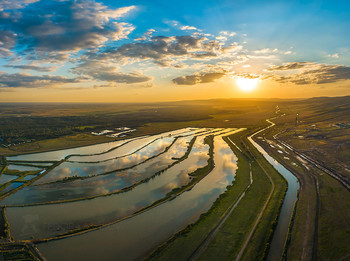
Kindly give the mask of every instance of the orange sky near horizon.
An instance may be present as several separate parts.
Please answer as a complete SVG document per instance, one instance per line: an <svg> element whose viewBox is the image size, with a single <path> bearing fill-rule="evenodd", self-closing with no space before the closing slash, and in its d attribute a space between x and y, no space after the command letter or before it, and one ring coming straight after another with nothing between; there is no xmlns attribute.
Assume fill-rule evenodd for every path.
<svg viewBox="0 0 350 261"><path fill-rule="evenodd" d="M135 88L129 86L90 88L84 89L66 88L43 88L39 91L32 88L23 88L19 91L6 91L0 92L0 102L160 102L186 100L210 99L221 98L306 98L318 96L343 96L350 95L350 91L348 87L350 85L350 81L346 81L341 84L337 83L329 84L327 86L317 85L302 86L293 84L278 83L272 80L263 80L259 82L255 89L249 91L245 91L240 88L234 80L219 80L214 82L197 85L185 85L179 86L171 84L167 86L161 85L155 85L151 87Z"/></svg>

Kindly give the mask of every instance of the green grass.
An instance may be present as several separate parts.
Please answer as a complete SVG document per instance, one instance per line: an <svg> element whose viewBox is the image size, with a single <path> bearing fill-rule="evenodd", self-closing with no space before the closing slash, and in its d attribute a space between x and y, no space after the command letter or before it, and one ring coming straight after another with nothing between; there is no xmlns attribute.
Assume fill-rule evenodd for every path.
<svg viewBox="0 0 350 261"><path fill-rule="evenodd" d="M12 155L63 149L106 142L114 139L103 136L95 136L88 133L96 131L124 126L138 129L134 132L129 134L128 137L134 137L142 135L148 135L190 126L197 127L244 127L259 124L270 115L276 105L276 101L256 100L231 100L189 101L151 104L44 104L0 104L0 121L4 124L0 125L0 155ZM9 148L5 147L12 144Z"/></svg>
<svg viewBox="0 0 350 261"><path fill-rule="evenodd" d="M247 235L254 223L257 215L261 209L269 193L271 185L267 177L261 173L261 169L258 165L253 163L252 166L253 176L254 182L240 202L223 225L206 250L202 255L199 260L233 260L237 255Z"/></svg>
<svg viewBox="0 0 350 261"><path fill-rule="evenodd" d="M320 182L319 186L320 198L320 206L318 250L318 256L324 260L338 260L350 253L350 202L349 198L350 194L348 190L347 190L335 180L326 174L321 175L319 178Z"/></svg>
<svg viewBox="0 0 350 261"><path fill-rule="evenodd" d="M290 154L283 154L276 152L279 150L278 146L271 148L267 142L262 141L258 143L272 156L278 161L280 162L297 177L300 183L301 189L298 194L298 198L294 207L293 216L289 228L287 240L285 248L284 257L287 260L298 260L303 257L305 261L312 259L315 231L315 224L317 205L317 197L315 183L313 175L313 169L308 170L296 159L294 154L290 152ZM272 128L265 132L265 138L269 140L273 140L273 135L281 131L280 126ZM283 156L288 156L291 160L285 160ZM291 163L293 163L298 162L297 167Z"/></svg>
<svg viewBox="0 0 350 261"><path fill-rule="evenodd" d="M260 163L261 167L265 169L272 179L275 185L275 189L270 200L258 225L253 235L250 240L248 245L243 255L241 260L261 260L265 258L268 252L270 242L272 239L274 229L277 223L279 212L282 205L283 201L287 188L287 183L285 179L279 174L271 164L267 162L265 158L255 149L251 143L245 142L246 146L248 146L249 150L256 160L256 161ZM266 174L260 171L260 175L264 175Z"/></svg>
<svg viewBox="0 0 350 261"><path fill-rule="evenodd" d="M227 191L218 198L208 212L201 215L200 219L194 224L190 225L178 233L171 239L157 250L150 258L152 260L187 260L210 231L214 228L217 223L219 218L223 215L227 208L231 205L234 200L235 202L249 183L249 164L247 160L239 158L238 161L238 169L236 174L236 178L233 185L229 186Z"/></svg>
<svg viewBox="0 0 350 261"><path fill-rule="evenodd" d="M12 170L6 169L3 173L7 175L11 175L23 177L29 175L38 173L38 171L22 171L14 169Z"/></svg>
<svg viewBox="0 0 350 261"><path fill-rule="evenodd" d="M296 210L294 225L292 231L291 240L287 254L287 260L300 260L302 256L307 259L311 247L310 243L316 242L316 254L318 259L323 260L340 260L350 254L350 210L349 191L347 190L334 179L312 166L310 171L305 171L305 179L308 175L315 176L319 183L319 206L318 229L315 241L307 241L311 238L305 238L305 231L313 229L315 225L315 220L314 216L317 210L315 205L316 199L314 184L307 181L302 184L302 188ZM333 169L344 176L349 177L349 173L343 167L349 164L349 129L333 127L334 123L347 121L347 118L334 112L332 113L311 113L303 118L303 123L298 128L296 134L290 123L276 126L281 130L286 129L288 131L280 135L281 138L303 153ZM312 223L308 225L306 221L311 215ZM316 127L311 127L312 124L316 124ZM297 137L300 135L305 136L302 138ZM312 209L308 211L310 204ZM349 256L343 260L349 260Z"/></svg>
<svg viewBox="0 0 350 261"><path fill-rule="evenodd" d="M1 155L0 156L0 176L7 168L7 162L6 157L5 157Z"/></svg>
<svg viewBox="0 0 350 261"><path fill-rule="evenodd" d="M8 245L0 246L0 256L1 260L10 261L16 260L27 261L37 261L38 259L32 253L28 246L24 244L15 244L13 245Z"/></svg>
<svg viewBox="0 0 350 261"><path fill-rule="evenodd" d="M11 147L11 149L5 148L0 147L0 154L7 155L15 155L28 153L48 151L71 148L75 147L91 145L106 142L112 141L115 139L104 136L100 136L82 133L80 134L70 135L52 139L47 139L19 145Z"/></svg>
<svg viewBox="0 0 350 261"><path fill-rule="evenodd" d="M257 260L263 258L267 251L269 242L272 237L272 233L277 221L280 208L282 204L286 189L286 182L274 168L265 160L261 154L257 152L253 146L245 142L249 147L249 151L244 147L238 135L231 135L231 140L242 149L243 153L230 144L231 148L238 157L238 167L235 180L231 186L228 186L228 190L219 197L208 212L202 215L198 221L178 233L171 239L155 251L149 258L151 260L187 260L209 233L216 225L225 212L239 197L246 188L249 183L249 158L256 157L268 171L275 183L276 187L271 199L264 213L261 221L258 225L244 253L242 260ZM223 225L206 250L200 258L202 260L222 260L233 259L239 252L249 230L253 225L262 207L270 192L271 184L267 177L256 162L252 162L254 182L244 197ZM245 132L245 136L249 132Z"/></svg>
<svg viewBox="0 0 350 261"><path fill-rule="evenodd" d="M0 239L5 239L9 238L9 226L6 215L4 206L0 210Z"/></svg>

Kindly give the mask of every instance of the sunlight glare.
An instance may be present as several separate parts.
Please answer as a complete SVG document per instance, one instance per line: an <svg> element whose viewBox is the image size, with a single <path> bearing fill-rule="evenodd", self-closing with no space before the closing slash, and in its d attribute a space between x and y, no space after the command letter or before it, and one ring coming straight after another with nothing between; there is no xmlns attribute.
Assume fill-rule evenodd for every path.
<svg viewBox="0 0 350 261"><path fill-rule="evenodd" d="M255 78L250 78L240 77L242 78L238 78L235 80L237 85L238 85L240 89L246 92L249 92L255 89L257 86L260 80L261 79Z"/></svg>

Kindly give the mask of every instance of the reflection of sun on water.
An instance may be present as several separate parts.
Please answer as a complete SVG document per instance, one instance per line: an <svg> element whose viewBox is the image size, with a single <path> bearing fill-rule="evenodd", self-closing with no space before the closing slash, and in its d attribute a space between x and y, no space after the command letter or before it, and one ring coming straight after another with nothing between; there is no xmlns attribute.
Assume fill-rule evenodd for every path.
<svg viewBox="0 0 350 261"><path fill-rule="evenodd" d="M238 85L240 89L246 92L248 92L254 90L257 86L260 80L259 78L248 78L240 77L242 78L237 78L235 81L237 85Z"/></svg>

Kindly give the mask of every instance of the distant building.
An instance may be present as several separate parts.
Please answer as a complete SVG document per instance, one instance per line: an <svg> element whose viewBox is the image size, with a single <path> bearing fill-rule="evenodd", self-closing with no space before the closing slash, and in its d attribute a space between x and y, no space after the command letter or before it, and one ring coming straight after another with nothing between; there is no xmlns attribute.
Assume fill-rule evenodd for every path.
<svg viewBox="0 0 350 261"><path fill-rule="evenodd" d="M300 123L299 114L298 112L296 115L296 117L295 126L298 127Z"/></svg>

